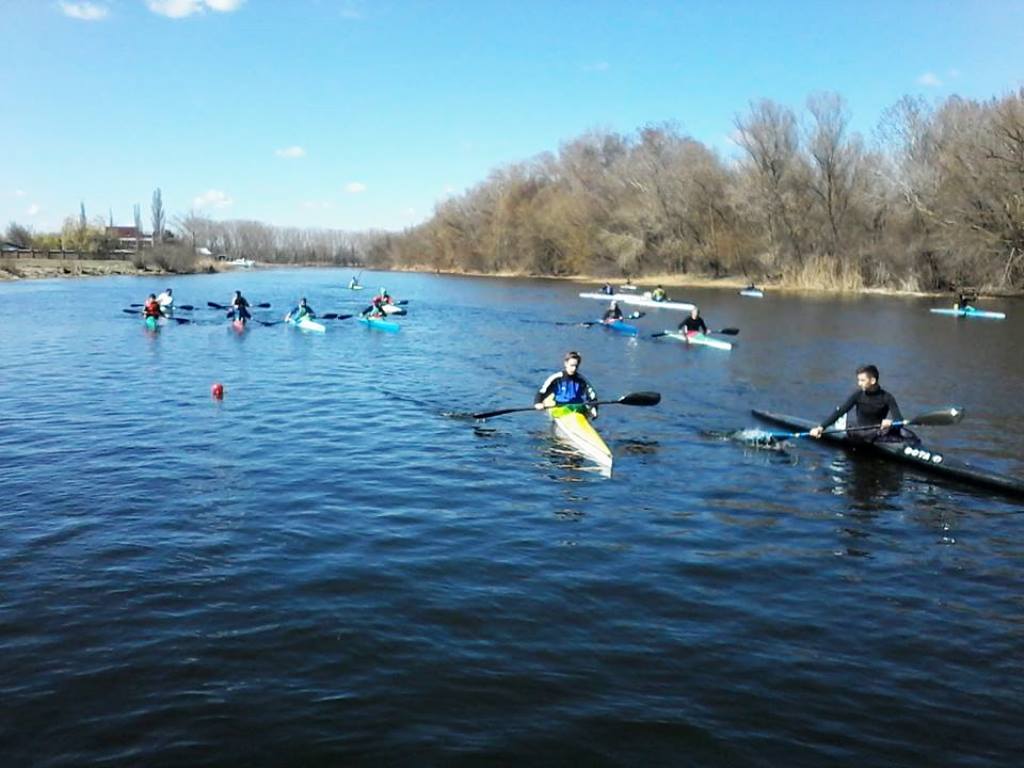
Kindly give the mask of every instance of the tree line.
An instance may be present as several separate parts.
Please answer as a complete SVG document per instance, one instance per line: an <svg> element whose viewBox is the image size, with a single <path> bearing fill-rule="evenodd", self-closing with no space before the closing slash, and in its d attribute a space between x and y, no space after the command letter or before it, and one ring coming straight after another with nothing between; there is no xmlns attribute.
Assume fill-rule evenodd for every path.
<svg viewBox="0 0 1024 768"><path fill-rule="evenodd" d="M431 219L400 234L382 234L368 240L367 259L371 265L536 275L653 276L679 273L773 279L792 286L854 290L872 286L927 291L968 285L1004 289L1024 289L1024 89L986 102L953 97L936 104L908 96L884 112L870 141L850 129L850 112L839 94L821 93L809 96L801 112L769 100L756 101L734 119L736 156L727 157L668 124L648 125L630 135L595 130L563 144L558 151L498 169L467 193L439 202Z"/></svg>

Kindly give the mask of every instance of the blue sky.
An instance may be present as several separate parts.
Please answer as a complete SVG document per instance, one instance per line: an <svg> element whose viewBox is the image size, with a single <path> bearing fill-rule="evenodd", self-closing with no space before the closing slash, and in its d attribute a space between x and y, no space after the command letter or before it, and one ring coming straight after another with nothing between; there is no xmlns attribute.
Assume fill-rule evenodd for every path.
<svg viewBox="0 0 1024 768"><path fill-rule="evenodd" d="M575 2L418 2L411 0L0 0L3 58L0 81L4 118L0 122L0 227L12 219L40 230L56 227L84 201L90 217L113 210L116 223L129 223L134 202L148 212L151 191L159 185L171 217L193 209L216 218L252 218L276 224L351 229L400 228L428 218L436 201L478 183L501 164L529 158L593 128L630 131L648 122L675 121L686 133L729 153L733 119L753 99L768 97L799 109L813 91L836 90L847 99L856 128L870 135L883 110L905 94L989 98L1024 85L1024 2Z"/></svg>

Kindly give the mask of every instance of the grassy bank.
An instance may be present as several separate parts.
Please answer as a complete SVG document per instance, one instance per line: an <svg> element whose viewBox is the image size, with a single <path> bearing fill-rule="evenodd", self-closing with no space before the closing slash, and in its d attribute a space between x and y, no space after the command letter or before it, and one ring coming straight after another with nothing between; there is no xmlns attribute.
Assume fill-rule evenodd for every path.
<svg viewBox="0 0 1024 768"><path fill-rule="evenodd" d="M38 279L68 277L98 277L120 275L144 276L149 275L210 273L232 269L223 263L201 258L189 271L170 271L151 264L138 267L130 260L50 259L17 258L0 258L0 280Z"/></svg>

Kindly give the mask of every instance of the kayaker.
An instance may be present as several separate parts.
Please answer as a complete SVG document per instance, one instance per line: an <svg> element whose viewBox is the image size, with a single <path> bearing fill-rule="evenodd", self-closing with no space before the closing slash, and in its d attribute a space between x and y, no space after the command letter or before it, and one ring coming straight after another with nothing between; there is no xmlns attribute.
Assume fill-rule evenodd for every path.
<svg viewBox="0 0 1024 768"><path fill-rule="evenodd" d="M144 304L142 313L145 318L153 317L154 318L158 318L162 316L160 305L155 294L150 293Z"/></svg>
<svg viewBox="0 0 1024 768"><path fill-rule="evenodd" d="M651 295L651 298L653 301L662 302L667 300L667 293L661 285L658 285Z"/></svg>
<svg viewBox="0 0 1024 768"><path fill-rule="evenodd" d="M314 310L309 306L305 297L302 297L297 306L291 309L284 317L285 321L291 320L297 323L307 318L311 319L316 317Z"/></svg>
<svg viewBox="0 0 1024 768"><path fill-rule="evenodd" d="M168 316L173 313L173 307L174 301L173 296L173 292L171 288L167 288L155 298L160 306L160 307L163 314Z"/></svg>
<svg viewBox="0 0 1024 768"><path fill-rule="evenodd" d="M230 305L232 313L236 319L240 320L244 325L251 317L249 310L250 303L242 295L240 291L236 290L231 300Z"/></svg>
<svg viewBox="0 0 1024 768"><path fill-rule="evenodd" d="M535 395L534 407L540 411L551 405L562 405L577 406L579 410L587 409L591 419L596 419L598 415L597 405L590 405L598 400L597 394L586 379L577 372L582 359L578 352L570 351L563 358L563 370L548 377Z"/></svg>
<svg viewBox="0 0 1024 768"><path fill-rule="evenodd" d="M381 300L383 304L394 304L393 299L384 287L381 287L378 296Z"/></svg>
<svg viewBox="0 0 1024 768"><path fill-rule="evenodd" d="M371 302L371 305L364 309L360 314L361 317L381 318L387 316L383 309L385 302L383 296L378 294L379 295L374 296Z"/></svg>
<svg viewBox="0 0 1024 768"><path fill-rule="evenodd" d="M688 336L698 333L705 334L709 333L708 328L704 320L701 316L698 307L694 306L691 310L690 316L684 319L678 326L679 331L684 333Z"/></svg>
<svg viewBox="0 0 1024 768"><path fill-rule="evenodd" d="M610 283L605 282L601 289L601 293L608 295L614 295L614 290Z"/></svg>
<svg viewBox="0 0 1024 768"><path fill-rule="evenodd" d="M902 415L893 395L879 386L879 371L875 365L865 365L857 369L856 376L858 389L833 411L827 419L809 431L812 437L820 438L824 431L852 410L853 414L852 419L847 418L845 428L876 425L880 428L874 433L869 430L848 431L848 437L871 442L878 440L889 442L902 440L917 441L916 435L899 427L892 428L893 422L902 420Z"/></svg>
<svg viewBox="0 0 1024 768"><path fill-rule="evenodd" d="M956 310L966 310L973 309L973 303L976 299L976 294L972 291L963 291L963 290L958 293L958 298L953 307Z"/></svg>
<svg viewBox="0 0 1024 768"><path fill-rule="evenodd" d="M354 289L360 286L357 277L353 276L350 280L349 285L349 289Z"/></svg>
<svg viewBox="0 0 1024 768"><path fill-rule="evenodd" d="M603 313L602 322L606 323L610 323L623 320L623 314L617 301L612 301L609 306L609 308Z"/></svg>

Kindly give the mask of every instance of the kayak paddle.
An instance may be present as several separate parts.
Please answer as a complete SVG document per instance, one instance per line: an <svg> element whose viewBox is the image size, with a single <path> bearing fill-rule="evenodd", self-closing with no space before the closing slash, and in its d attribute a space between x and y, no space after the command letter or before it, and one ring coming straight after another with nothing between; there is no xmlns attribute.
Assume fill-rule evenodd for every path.
<svg viewBox="0 0 1024 768"><path fill-rule="evenodd" d="M228 310L232 309L232 307L225 305L218 304L213 302L207 302L207 307L220 310ZM256 304L251 306L258 308L270 308L271 304L267 302Z"/></svg>
<svg viewBox="0 0 1024 768"><path fill-rule="evenodd" d="M344 320L353 317L353 314L347 314L327 313L323 315L322 314L321 319L332 320Z"/></svg>
<svg viewBox="0 0 1024 768"><path fill-rule="evenodd" d="M964 418L964 410L956 406L924 413L909 419L894 421L891 427L912 426L945 426L959 423ZM823 431L823 435L855 431L861 431L876 430L881 428L881 424L861 426L840 429L830 429ZM810 436L810 431L788 433L784 432L766 432L762 433L774 438L791 439L801 438Z"/></svg>
<svg viewBox="0 0 1024 768"><path fill-rule="evenodd" d="M634 406L653 406L659 403L661 399L660 393L647 391L626 394L615 400L605 401L592 401L584 404L588 406L620 404ZM473 414L472 418L482 420L506 414L539 410L531 406L497 410L496 411ZM556 404L545 406L544 410L557 407Z"/></svg>
<svg viewBox="0 0 1024 768"><path fill-rule="evenodd" d="M740 329L732 327L729 327L713 331L709 331L707 335L711 335L715 334L720 335L727 335L734 336L740 334ZM663 337L671 333L675 333L672 331L664 331L651 334L651 338L658 338Z"/></svg>

